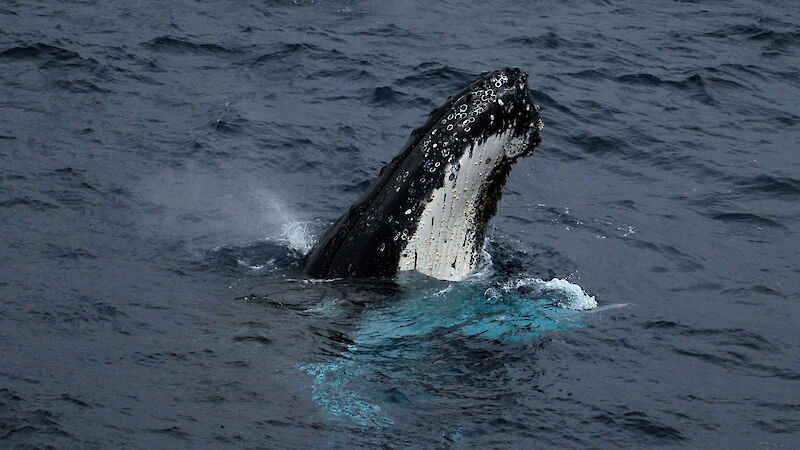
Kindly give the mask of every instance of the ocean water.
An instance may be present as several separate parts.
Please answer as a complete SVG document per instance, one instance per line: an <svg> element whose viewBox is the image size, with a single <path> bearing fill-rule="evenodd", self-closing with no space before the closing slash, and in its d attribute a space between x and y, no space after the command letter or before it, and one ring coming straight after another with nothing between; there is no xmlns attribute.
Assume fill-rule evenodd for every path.
<svg viewBox="0 0 800 450"><path fill-rule="evenodd" d="M335 448L384 446L392 448L735 447L798 448L800 440L800 8L794 1L366 2L6 1L0 11L0 447L75 448ZM465 282L449 283L403 273L397 280L305 281L298 273L303 256L327 226L349 207L430 111L481 73L508 66L525 69L545 123L541 147L513 168L486 243L486 265Z"/></svg>

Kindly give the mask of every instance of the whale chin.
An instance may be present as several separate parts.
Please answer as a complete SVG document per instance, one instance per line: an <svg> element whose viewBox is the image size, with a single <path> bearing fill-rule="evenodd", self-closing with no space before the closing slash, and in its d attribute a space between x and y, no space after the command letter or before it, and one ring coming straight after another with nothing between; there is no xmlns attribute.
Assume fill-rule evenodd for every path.
<svg viewBox="0 0 800 450"><path fill-rule="evenodd" d="M541 140L542 123L538 106L533 103L527 84L527 75L518 69L507 68L480 77L431 113L426 123L412 133L410 141L396 157L383 168L377 178L357 202L326 233L306 257L304 273L315 278L393 276L399 271L415 270L431 277L448 280L462 280L480 265L488 221L495 215L502 190L512 165L518 158L531 155Z"/></svg>

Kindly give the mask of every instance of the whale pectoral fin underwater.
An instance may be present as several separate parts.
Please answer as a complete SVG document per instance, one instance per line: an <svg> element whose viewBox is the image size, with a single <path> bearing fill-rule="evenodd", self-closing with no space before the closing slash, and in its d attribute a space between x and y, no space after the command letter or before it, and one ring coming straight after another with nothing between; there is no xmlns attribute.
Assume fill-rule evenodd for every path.
<svg viewBox="0 0 800 450"><path fill-rule="evenodd" d="M506 68L482 76L433 111L424 125L412 132L410 140L398 155L389 162L362 196L323 236L306 257L303 270L306 275L317 278L362 277L392 277L399 271L415 270L431 277L448 280L462 280L479 265L488 222L495 215L503 186L514 162L521 157L529 156L541 141L540 134L543 128L538 106L533 103L527 84L527 74L515 68Z"/></svg>

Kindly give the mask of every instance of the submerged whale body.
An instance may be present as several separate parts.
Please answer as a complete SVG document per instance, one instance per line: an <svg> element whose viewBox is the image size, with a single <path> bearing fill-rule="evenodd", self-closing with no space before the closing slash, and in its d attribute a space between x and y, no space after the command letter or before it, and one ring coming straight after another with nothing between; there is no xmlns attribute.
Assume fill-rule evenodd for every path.
<svg viewBox="0 0 800 450"><path fill-rule="evenodd" d="M448 280L462 280L479 265L488 222L495 215L502 188L513 164L518 158L531 155L535 146L541 142L540 133L543 127L538 106L533 103L527 84L527 74L515 68L506 68L480 77L431 113L426 123L412 132L410 140L399 154L381 170L377 178L357 202L325 234L306 257L303 270L306 275L319 278L358 277L391 277L399 271L415 270L431 277Z"/></svg>

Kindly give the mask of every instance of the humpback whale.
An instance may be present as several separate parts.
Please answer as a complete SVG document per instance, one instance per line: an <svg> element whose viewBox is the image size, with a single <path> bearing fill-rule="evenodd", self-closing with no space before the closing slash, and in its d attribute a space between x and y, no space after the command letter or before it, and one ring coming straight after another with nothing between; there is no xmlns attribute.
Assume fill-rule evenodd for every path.
<svg viewBox="0 0 800 450"><path fill-rule="evenodd" d="M488 222L495 215L502 188L514 162L521 157L529 156L541 141L540 134L543 128L539 106L534 104L527 83L528 74L516 68L506 68L481 76L432 112L425 124L413 131L403 150L381 170L377 178L360 198L323 236L306 257L302 271L308 276L318 278L361 277L392 277L399 271L415 270L431 277L447 280L460 280L468 276L480 263Z"/></svg>

